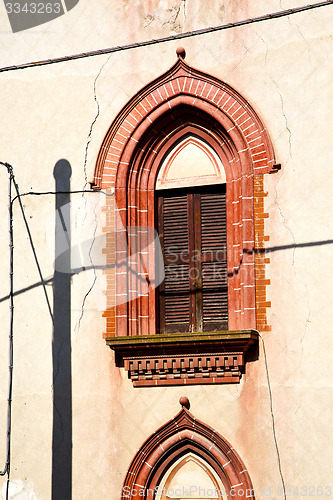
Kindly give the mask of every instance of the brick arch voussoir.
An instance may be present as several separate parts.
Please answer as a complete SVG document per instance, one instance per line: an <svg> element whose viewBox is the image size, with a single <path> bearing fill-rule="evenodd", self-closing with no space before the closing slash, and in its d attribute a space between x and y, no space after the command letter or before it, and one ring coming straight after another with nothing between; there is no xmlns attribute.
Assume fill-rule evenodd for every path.
<svg viewBox="0 0 333 500"><path fill-rule="evenodd" d="M131 135L130 134L121 151L119 143L115 135L115 140L111 143L108 155L108 159L112 164L114 171L113 181L116 187L124 187L127 185L129 170L134 167L132 160L136 152L140 139L150 129L154 127L154 123L166 113L175 108L181 105L190 106L212 117L227 132L226 141L229 148L234 151L234 159L239 159L239 163L233 163L234 171L232 177L237 178L246 175L253 175L254 171L253 164L250 151L243 136L228 115L220 112L213 104L196 97L194 102L192 96L186 95L176 95L167 102L159 103L150 115L145 117L133 127ZM104 188L109 186L103 184ZM109 182L109 177L106 182Z"/></svg>
<svg viewBox="0 0 333 500"><path fill-rule="evenodd" d="M175 95L180 94L187 94L192 96L193 100L192 104L195 106L198 100L209 102L216 107L216 114L222 114L228 117L234 124L226 131L231 134L233 130L237 130L242 134L250 153L257 156L254 165L254 169L255 173L266 173L270 172L275 162L274 154L271 142L266 130L262 122L249 103L240 94L227 84L222 83L218 83L207 75L201 76L181 77L176 78L174 83Z"/></svg>

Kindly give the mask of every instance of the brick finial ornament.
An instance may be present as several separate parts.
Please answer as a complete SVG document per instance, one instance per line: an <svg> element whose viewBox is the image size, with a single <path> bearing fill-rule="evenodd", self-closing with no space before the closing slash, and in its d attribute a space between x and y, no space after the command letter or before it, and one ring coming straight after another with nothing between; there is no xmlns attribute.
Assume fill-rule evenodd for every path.
<svg viewBox="0 0 333 500"><path fill-rule="evenodd" d="M198 420L183 406L181 410L175 417L153 433L143 444L133 459L126 475L122 491L121 500L138 500L143 498L147 500L153 500L155 490L159 485L162 479L177 458L192 453L211 466L221 480L229 498L237 500L255 500L254 491L250 477L245 465L233 447L214 429Z"/></svg>
<svg viewBox="0 0 333 500"><path fill-rule="evenodd" d="M179 47L176 49L176 53L179 58L185 59L186 53L185 49L183 47Z"/></svg>
<svg viewBox="0 0 333 500"><path fill-rule="evenodd" d="M179 399L179 402L181 406L186 408L189 409L190 407L190 403L188 398L184 396Z"/></svg>

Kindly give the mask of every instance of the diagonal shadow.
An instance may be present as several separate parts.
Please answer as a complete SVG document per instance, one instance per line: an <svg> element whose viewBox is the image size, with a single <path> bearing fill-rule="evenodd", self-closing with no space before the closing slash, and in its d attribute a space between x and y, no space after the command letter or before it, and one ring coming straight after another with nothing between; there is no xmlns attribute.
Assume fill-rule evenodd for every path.
<svg viewBox="0 0 333 500"><path fill-rule="evenodd" d="M276 246L272 247L267 247L263 249L256 249L252 250L244 249L242 253L253 254L258 254L262 255L274 252L298 248L314 247L328 245L333 244L333 240L322 240L320 241L308 242L296 244L292 244ZM13 294L13 296L17 296L28 291L40 286L44 286L49 284L53 284L54 276L52 276L37 282L27 287L17 290ZM77 274L85 271L102 269L107 269L117 267L117 264L110 264L108 265L94 265L76 268L71 268L71 275ZM145 281L146 279L138 275L133 270L129 268L129 272L137 275L138 279ZM0 303L5 301L10 298L9 294L0 298ZM239 266L240 269L242 263L242 259Z"/></svg>
<svg viewBox="0 0 333 500"><path fill-rule="evenodd" d="M251 249L243 248L243 252L239 262L238 267L231 272L228 273L228 277L232 277L234 275L239 273L242 266L243 262L244 255L260 255L264 256L270 253L286 250L300 248L314 247L326 245L333 244L333 240L320 240L322 241L309 242L281 245L256 249L255 248Z"/></svg>

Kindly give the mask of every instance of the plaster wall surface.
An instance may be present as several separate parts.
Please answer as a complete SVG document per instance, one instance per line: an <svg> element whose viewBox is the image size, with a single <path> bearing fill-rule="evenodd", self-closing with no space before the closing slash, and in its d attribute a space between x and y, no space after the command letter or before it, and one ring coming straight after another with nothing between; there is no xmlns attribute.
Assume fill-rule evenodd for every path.
<svg viewBox="0 0 333 500"><path fill-rule="evenodd" d="M271 260L266 272L270 281L268 319L273 331L262 334L265 346L259 341L259 359L246 364L246 372L239 385L134 389L123 369L117 368L103 337L105 321L101 314L105 308L105 278L100 269L83 270L93 252L97 262L103 266L104 193L79 193L70 195L72 243L81 247L81 260L76 261L77 272L71 276L70 324L72 417L72 499L118 499L130 461L145 439L179 411L178 399L185 394L190 400L192 414L221 433L235 448L247 466L258 499L281 497L282 480L291 493L287 498L299 498L304 487L309 495L311 485L327 494L332 484L332 367L333 340L330 330L333 320L331 304L332 256L332 172L331 165L333 41L332 37L333 5L282 18L210 34L80 60L0 73L1 103L1 160L12 165L21 193L55 191L54 166L65 159L71 167L71 190L89 189L100 145L112 121L129 99L144 85L168 69L175 62L177 45L185 46L187 63L227 82L247 98L268 128L281 171L265 178L266 234L270 236L267 246ZM17 199L14 203L14 273L15 309L11 477L12 499L52 499L53 370L52 345L55 208L54 195L29 195L21 199L40 268L39 273ZM0 9L2 28L0 35L1 67L156 38L247 18L302 5L302 1L267 1L247 2L187 0L183 1L133 0L88 2L81 0L74 9L50 23L13 35L4 9ZM9 312L8 264L7 173L2 166L0 197L0 237L1 253L0 310L2 327L0 333L0 468L5 460ZM5 498L5 481L0 479L0 498ZM42 287L40 272L47 283Z"/></svg>

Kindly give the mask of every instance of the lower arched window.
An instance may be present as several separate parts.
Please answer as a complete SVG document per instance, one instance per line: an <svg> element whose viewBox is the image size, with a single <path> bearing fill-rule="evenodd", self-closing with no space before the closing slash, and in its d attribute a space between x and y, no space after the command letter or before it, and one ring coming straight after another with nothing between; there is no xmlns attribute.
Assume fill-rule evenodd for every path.
<svg viewBox="0 0 333 500"><path fill-rule="evenodd" d="M153 433L140 448L133 459L126 476L122 491L121 500L245 500L254 500L255 494L247 468L233 447L215 430L196 419L184 406L175 417Z"/></svg>
<svg viewBox="0 0 333 500"><path fill-rule="evenodd" d="M164 474L156 490L155 500L172 500L170 499L185 500L191 499L200 500L227 500L227 495L223 483L212 467L206 462L192 453L188 453L177 460L172 465Z"/></svg>

